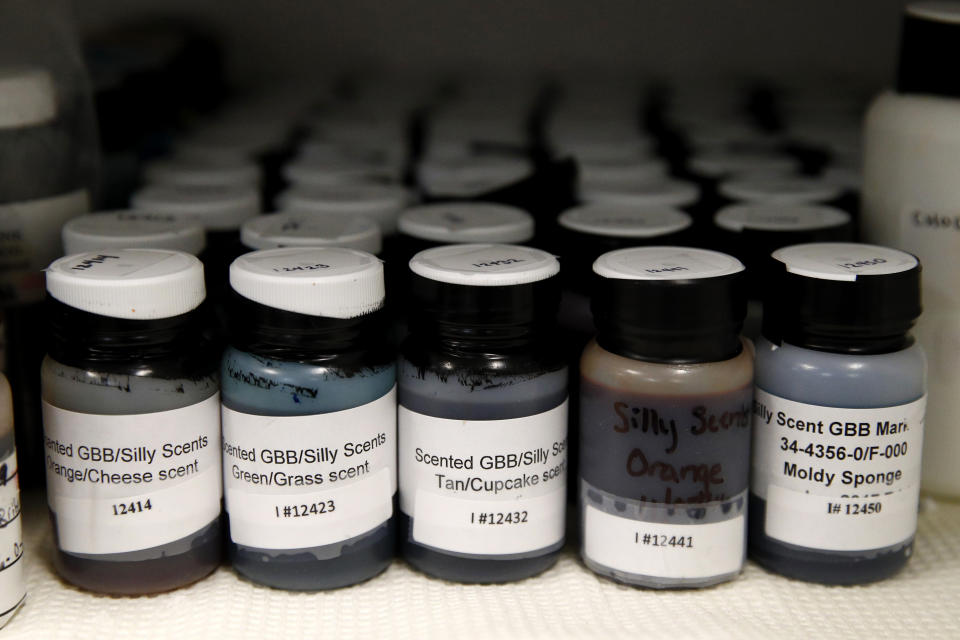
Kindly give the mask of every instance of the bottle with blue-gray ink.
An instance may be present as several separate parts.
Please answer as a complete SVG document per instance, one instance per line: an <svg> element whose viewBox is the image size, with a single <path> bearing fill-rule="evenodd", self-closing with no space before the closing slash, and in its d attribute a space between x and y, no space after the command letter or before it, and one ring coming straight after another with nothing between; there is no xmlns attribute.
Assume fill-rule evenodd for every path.
<svg viewBox="0 0 960 640"><path fill-rule="evenodd" d="M757 343L749 529L750 555L765 567L792 578L830 584L859 584L886 578L903 567L912 553L917 523L926 394L926 358L910 332L920 313L920 264L912 254L877 246L845 243L811 243L782 248L772 253L770 286L765 297L762 336Z"/></svg>
<svg viewBox="0 0 960 640"><path fill-rule="evenodd" d="M235 260L230 269L229 344L222 361L222 399L224 486L230 533L230 553L234 569L255 582L289 590L321 590L353 585L381 573L391 562L395 548L394 510L396 487L396 356L386 339L383 266L375 256L358 250L328 247L292 247L251 252Z"/></svg>
<svg viewBox="0 0 960 640"><path fill-rule="evenodd" d="M514 245L469 244L443 246L423 251L411 258L410 336L403 342L398 375L399 401L398 422L402 555L416 568L435 577L470 583L492 583L518 580L541 572L553 565L564 542L567 459L567 370L554 333L560 291L558 259L543 251Z"/></svg>

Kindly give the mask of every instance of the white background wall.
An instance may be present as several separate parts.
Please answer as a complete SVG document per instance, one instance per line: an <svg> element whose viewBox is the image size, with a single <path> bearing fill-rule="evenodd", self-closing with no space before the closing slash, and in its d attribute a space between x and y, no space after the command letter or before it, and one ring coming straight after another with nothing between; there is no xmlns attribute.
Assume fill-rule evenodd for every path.
<svg viewBox="0 0 960 640"><path fill-rule="evenodd" d="M365 67L435 70L456 70L468 67L538 71L559 68L645 70L672 76L694 73L710 75L746 72L778 77L827 73L858 76L875 85L892 79L902 0L345 0L76 0L80 23L87 32L133 16L163 11L199 18L214 27L228 47L230 68L235 75L252 78L280 73L305 77L332 70Z"/></svg>

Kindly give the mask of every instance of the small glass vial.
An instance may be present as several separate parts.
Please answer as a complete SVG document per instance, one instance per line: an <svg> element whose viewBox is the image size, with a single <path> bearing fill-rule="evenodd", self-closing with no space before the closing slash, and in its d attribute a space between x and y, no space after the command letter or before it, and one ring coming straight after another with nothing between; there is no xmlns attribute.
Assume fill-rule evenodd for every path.
<svg viewBox="0 0 960 640"><path fill-rule="evenodd" d="M448 244L492 243L521 244L529 242L534 238L535 220L530 214L516 207L485 202L452 201L411 207L403 211L398 221L398 234L387 255L388 286L399 301L405 299L409 290L411 274L408 267L409 260L420 251ZM400 339L406 336L405 318L400 314L395 325Z"/></svg>
<svg viewBox="0 0 960 640"><path fill-rule="evenodd" d="M247 187L259 189L263 180L262 169L251 159L239 157L231 158L212 158L182 157L174 156L153 161L144 167L144 180L146 184L191 187Z"/></svg>
<svg viewBox="0 0 960 640"><path fill-rule="evenodd" d="M594 264L593 312L598 336L585 348L581 362L580 421L580 497L583 529L582 556L588 568L622 583L655 588L705 587L735 578L740 573L745 557L753 361L752 348L739 335L745 311L743 264L726 254L683 247L629 248L604 254Z"/></svg>
<svg viewBox="0 0 960 640"><path fill-rule="evenodd" d="M765 567L793 578L829 584L861 584L886 578L904 566L912 551L917 521L925 400L926 359L909 331L920 314L920 264L911 254L876 246L844 243L816 243L783 248L773 253L772 277L767 290L762 338L757 342L750 511L750 555Z"/></svg>
<svg viewBox="0 0 960 640"><path fill-rule="evenodd" d="M9 39L11 30L24 24L15 11L6 13L1 30L8 48L0 74L0 261L0 305L3 309L4 370L12 387L20 467L19 483L25 488L42 486L43 466L39 385L36 373L45 354L48 329L43 312L44 284L42 270L62 253L59 230L69 219L90 211L90 188L95 182L90 169L97 164L97 154L88 145L94 143L92 109L84 82L85 75L73 59L74 46L57 46L58 36L48 27L49 15L40 20L39 12L28 21L38 42L45 38L50 45L42 60L54 68L17 63L17 57L30 56L30 51L20 51Z"/></svg>
<svg viewBox="0 0 960 640"><path fill-rule="evenodd" d="M203 227L196 223L180 220L168 214L157 214L140 211L122 211L88 214L74 218L64 225L61 232L65 255L123 248L146 248L175 250L197 255L202 253L206 245L206 236Z"/></svg>
<svg viewBox="0 0 960 640"><path fill-rule="evenodd" d="M234 187L151 185L138 190L131 198L132 208L137 211L169 215L179 220L199 224L205 229L207 236L207 246L203 256L208 293L214 298L218 298L227 285L229 266L231 261L246 251L240 242L239 230L243 223L261 213L260 198L257 190L251 187Z"/></svg>
<svg viewBox="0 0 960 640"><path fill-rule="evenodd" d="M54 562L62 578L84 589L111 594L145 594L166 591L196 581L213 571L220 563L221 462L217 354L206 339L200 304L204 301L203 267L197 258L184 253L163 250L123 249L115 251L74 255L55 260L46 271L47 309L53 331L41 372L48 500L57 550Z"/></svg>
<svg viewBox="0 0 960 640"><path fill-rule="evenodd" d="M381 253L382 244L380 228L372 219L361 216L344 216L332 214L286 212L259 216L244 223L241 229L241 241L245 247L255 250L290 247L340 247L363 251L376 255Z"/></svg>
<svg viewBox="0 0 960 640"><path fill-rule="evenodd" d="M223 399L223 455L226 507L230 525L230 553L234 569L255 582L289 590L317 590L347 586L373 577L390 565L395 549L394 511L396 488L396 355L385 340L383 264L371 254L348 249L295 247L252 252L237 259L231 267L230 342L222 361Z"/></svg>
<svg viewBox="0 0 960 640"><path fill-rule="evenodd" d="M850 214L828 206L763 203L733 205L721 208L713 217L715 247L737 257L746 267L748 307L743 330L743 335L755 341L759 335L762 319L762 298L768 274L767 263L773 251L785 246L809 242L848 241L854 239Z"/></svg>
<svg viewBox="0 0 960 640"><path fill-rule="evenodd" d="M612 190L620 188L627 188L631 185L661 182L667 179L669 167L666 162L656 157L640 158L628 160L594 160L575 157L578 169L578 177L577 187L578 193L588 192L592 189L602 191L606 188Z"/></svg>
<svg viewBox="0 0 960 640"><path fill-rule="evenodd" d="M843 188L835 183L820 178L798 175L788 175L780 176L764 174L753 175L748 173L731 177L718 185L718 194L730 202L782 205L811 205L836 203L843 195Z"/></svg>
<svg viewBox="0 0 960 640"><path fill-rule="evenodd" d="M518 208L505 205L480 202L447 202L410 207L400 215L398 226L401 236L398 243L404 263L421 250L446 244L491 243L525 243L534 237L535 219L528 213Z"/></svg>
<svg viewBox="0 0 960 640"><path fill-rule="evenodd" d="M567 372L552 336L559 296L558 261L543 251L518 246L466 244L435 248L418 253L411 261L410 337L403 343L398 375L400 409L398 419L402 551L409 564L431 576L463 582L492 583L520 580L552 567L564 542L566 492Z"/></svg>
<svg viewBox="0 0 960 640"><path fill-rule="evenodd" d="M5 626L22 605L26 597L26 581L22 559L24 548L22 532L21 507L19 488L18 464L15 443L13 423L13 401L10 386L4 376L0 373L0 627Z"/></svg>
<svg viewBox="0 0 960 640"><path fill-rule="evenodd" d="M523 158L491 155L492 156L473 156L458 158L428 158L422 161L417 169L417 183L424 199L431 201L453 199L477 199L484 195L515 184L530 177L534 171L530 162Z"/></svg>
<svg viewBox="0 0 960 640"><path fill-rule="evenodd" d="M586 203L597 203L634 206L639 207L676 207L689 212L695 209L701 198L701 189L697 183L683 180L661 179L643 182L606 183L581 185L579 189L579 198Z"/></svg>
<svg viewBox="0 0 960 640"><path fill-rule="evenodd" d="M331 158L299 157L283 167L282 174L287 183L295 187L322 188L354 185L399 183L402 177L403 169L402 164L386 161L346 157Z"/></svg>
<svg viewBox="0 0 960 640"><path fill-rule="evenodd" d="M577 359L594 330L590 308L590 295L593 277L592 265L599 256L613 250L635 246L689 244L692 219L688 214L670 207L653 205L643 206L618 203L591 203L567 210L557 219L556 253L562 257L564 267L562 276L564 288L560 314L560 326L582 334L583 342L577 347Z"/></svg>
<svg viewBox="0 0 960 640"><path fill-rule="evenodd" d="M704 180L716 183L726 178L740 174L749 173L757 175L762 174L769 176L782 176L797 175L801 167L799 161L789 155L775 151L756 152L715 150L698 153L689 159L689 169L696 176Z"/></svg>
<svg viewBox="0 0 960 640"><path fill-rule="evenodd" d="M278 197L277 203L279 210L305 214L315 214L338 215L350 218L360 215L374 220L380 227L382 235L385 239L395 235L397 227L397 220L401 212L410 203L411 195L407 189L399 185L372 184L347 184L320 186L301 186L297 185L281 193Z"/></svg>

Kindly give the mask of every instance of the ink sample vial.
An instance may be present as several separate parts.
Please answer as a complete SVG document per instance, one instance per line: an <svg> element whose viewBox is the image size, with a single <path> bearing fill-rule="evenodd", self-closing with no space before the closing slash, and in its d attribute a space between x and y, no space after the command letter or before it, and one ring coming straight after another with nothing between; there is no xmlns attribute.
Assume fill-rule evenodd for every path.
<svg viewBox="0 0 960 640"><path fill-rule="evenodd" d="M424 199L432 201L452 199L474 199L517 183L529 177L534 172L530 162L520 157L491 155L454 158L437 157L424 159L417 168L417 182Z"/></svg>
<svg viewBox="0 0 960 640"><path fill-rule="evenodd" d="M401 212L409 203L411 195L407 189L397 184L345 184L321 186L296 186L281 193L278 197L279 210L307 214L339 215L350 218L360 216L372 219L379 225L384 239L396 234L397 220Z"/></svg>
<svg viewBox="0 0 960 640"><path fill-rule="evenodd" d="M598 337L587 345L581 360L580 401L580 491L583 560L591 570L625 584L656 588L706 587L737 577L745 559L753 362L751 345L739 335L745 311L744 266L733 257L716 252L682 247L646 247L618 250L600 256L594 264L595 281L592 305Z"/></svg>
<svg viewBox="0 0 960 640"><path fill-rule="evenodd" d="M368 253L342 248L289 247L248 253L231 265L230 344L222 359L224 484L231 543L230 552L234 569L253 581L282 589L315 590L342 587L366 580L385 570L394 556L396 535L393 516L396 490L396 353L389 345L385 326L383 268L380 260Z"/></svg>
<svg viewBox="0 0 960 640"><path fill-rule="evenodd" d="M0 263L0 303L2 314L4 370L12 386L20 468L19 483L26 488L42 485L42 447L39 382L36 375L46 350L48 329L43 311L44 284L42 270L62 254L60 227L68 220L89 211L90 163L95 164L97 154L85 147L93 122L84 117L89 97L82 87L64 82L74 74L73 65L52 68L13 65L15 46L8 42L10 49L0 73ZM64 65L63 52L52 45L45 63ZM9 31L18 21L9 13L3 25Z"/></svg>
<svg viewBox="0 0 960 640"><path fill-rule="evenodd" d="M746 173L720 182L718 186L718 194L731 202L756 203L784 205L809 205L834 203L844 195L844 189L836 183L824 179L800 175L785 175L781 176L761 174L753 175Z"/></svg>
<svg viewBox="0 0 960 640"><path fill-rule="evenodd" d="M564 542L566 491L567 371L552 335L559 298L558 261L546 252L521 246L464 244L424 250L411 259L410 336L403 342L398 374L399 406L398 415L402 555L417 569L435 577L470 583L499 583L536 575L553 565Z"/></svg>
<svg viewBox="0 0 960 640"><path fill-rule="evenodd" d="M586 343L593 334L593 324L590 312L590 294L593 282L593 263L602 254L618 249L636 246L687 244L690 239L691 216L681 211L668 206L635 206L619 203L599 202L579 206L565 211L557 220L556 252L562 257L564 290L560 314L560 324L583 335L584 339L577 349L577 360Z"/></svg>
<svg viewBox="0 0 960 640"><path fill-rule="evenodd" d="M644 182L586 184L579 187L579 197L583 202L638 206L646 207L653 206L675 207L689 211L697 205L701 197L701 189L697 183L689 181L672 179L664 179Z"/></svg>
<svg viewBox="0 0 960 640"><path fill-rule="evenodd" d="M818 243L787 247L773 252L773 277L766 292L763 337L757 342L750 511L750 556L768 569L797 579L830 584L860 584L887 578L905 565L912 551L917 519L925 403L926 361L923 351L909 333L920 312L920 265L914 255L868 244Z"/></svg>
<svg viewBox="0 0 960 640"><path fill-rule="evenodd" d="M285 212L260 216L246 221L241 228L241 241L244 246L254 250L290 247L340 247L364 251L375 255L380 253L382 248L382 236L379 226L371 219L360 216L345 216L330 214Z"/></svg>
<svg viewBox="0 0 960 640"><path fill-rule="evenodd" d="M24 547L22 532L21 507L19 490L18 465L14 434L12 393L6 378L0 373L0 627L4 627L26 600L26 581L22 559Z"/></svg>
<svg viewBox="0 0 960 640"><path fill-rule="evenodd" d="M131 202L133 210L172 216L176 219L202 225L207 235L207 247L202 257L204 262L208 293L213 298L218 298L227 284L229 267L233 259L247 251L240 243L239 229L245 221L260 214L260 198L257 190L251 187L236 187L151 185L138 190L132 197Z"/></svg>
<svg viewBox="0 0 960 640"><path fill-rule="evenodd" d="M399 183L402 176L402 166L398 163L361 158L343 157L333 158L311 157L300 157L285 165L282 171L283 178L291 185L297 187L318 188L351 185Z"/></svg>
<svg viewBox="0 0 960 640"><path fill-rule="evenodd" d="M213 571L220 563L221 463L217 353L207 338L201 306L205 295L202 264L197 258L181 252L144 249L125 249L68 256L53 262L47 270L47 312L53 329L41 373L48 501L57 549L54 563L62 578L84 589L111 594L145 594L166 591L196 581Z"/></svg>
<svg viewBox="0 0 960 640"><path fill-rule="evenodd" d="M196 255L201 254L206 245L206 235L203 227L196 223L179 220L168 214L156 214L147 212L122 210L83 215L72 219L63 226L61 233L65 255L123 248L143 248L177 250Z"/></svg>
<svg viewBox="0 0 960 640"><path fill-rule="evenodd" d="M528 213L518 208L505 205L481 202L446 202L416 206L407 209L400 215L398 226L401 236L397 243L405 261L421 250L445 244L492 243L525 243L534 237L535 219Z"/></svg>
<svg viewBox="0 0 960 640"><path fill-rule="evenodd" d="M155 160L144 167L144 180L147 184L192 187L247 187L259 189L263 179L263 169L250 159L241 157L204 158L176 157Z"/></svg>
<svg viewBox="0 0 960 640"><path fill-rule="evenodd" d="M746 267L748 307L742 335L755 341L760 334L763 312L762 298L769 273L767 263L773 251L785 246L813 242L845 242L853 239L853 229L850 215L844 211L829 206L768 203L730 205L722 208L713 217L715 244L717 248L739 258Z"/></svg>
<svg viewBox="0 0 960 640"><path fill-rule="evenodd" d="M577 193L589 192L591 190L597 190L625 188L635 184L649 184L667 180L669 168L665 161L654 157L640 157L628 160L618 159L600 159L576 158L578 170L577 181Z"/></svg>

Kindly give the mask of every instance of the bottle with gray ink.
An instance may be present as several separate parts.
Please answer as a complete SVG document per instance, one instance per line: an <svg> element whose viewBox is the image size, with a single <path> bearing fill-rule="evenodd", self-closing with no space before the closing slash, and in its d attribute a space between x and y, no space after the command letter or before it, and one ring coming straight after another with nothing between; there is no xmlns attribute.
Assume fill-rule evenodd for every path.
<svg viewBox="0 0 960 640"><path fill-rule="evenodd" d="M230 551L234 569L255 582L290 590L319 590L351 585L377 575L391 563L395 548L394 510L396 487L396 357L386 340L382 262L367 252L333 247L292 247L259 251L240 256L231 266L230 343L222 362L224 485L231 540Z"/></svg>
<svg viewBox="0 0 960 640"><path fill-rule="evenodd" d="M221 560L221 474L219 401L216 352L209 342L200 305L204 301L203 266L197 258L181 252L148 249L123 249L112 252L71 255L53 262L46 272L47 310L53 328L41 373L48 501L57 549L54 563L62 578L84 589L111 594L145 594L165 591L194 582L213 571Z"/></svg>
<svg viewBox="0 0 960 640"><path fill-rule="evenodd" d="M440 247L419 252L411 261L411 334L403 344L398 375L400 409L398 417L402 554L415 568L436 577L463 582L490 583L518 580L542 572L555 562L564 540L566 492L567 375L561 354L552 339L559 298L558 261L548 253L519 246L466 244Z"/></svg>
<svg viewBox="0 0 960 640"><path fill-rule="evenodd" d="M757 343L750 512L750 555L767 568L796 579L833 584L858 584L884 579L903 567L912 553L917 522L925 400L926 358L909 331L920 314L920 266L914 255L873 245L816 242L775 250L771 263L775 268L766 297L762 337Z"/></svg>

